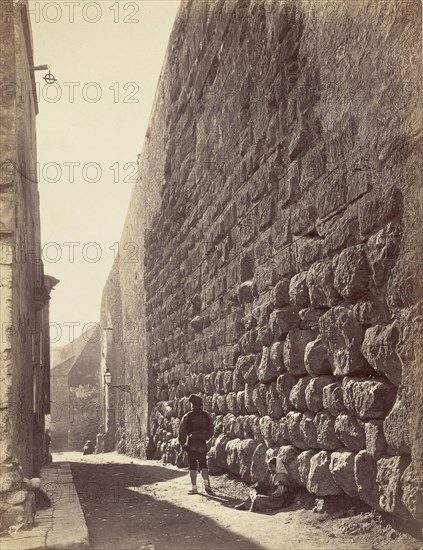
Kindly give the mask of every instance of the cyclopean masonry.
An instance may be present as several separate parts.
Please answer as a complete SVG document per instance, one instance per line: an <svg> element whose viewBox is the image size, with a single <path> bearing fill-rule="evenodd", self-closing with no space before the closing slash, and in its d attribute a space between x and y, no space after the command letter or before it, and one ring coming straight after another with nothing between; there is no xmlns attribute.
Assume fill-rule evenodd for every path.
<svg viewBox="0 0 423 550"><path fill-rule="evenodd" d="M423 254L421 223L423 217L419 174L421 170L421 7L419 1L336 2L278 1L183 2L172 33L159 84L116 262L103 294L103 322L119 327L119 336L114 338L115 376L129 385L142 422L120 422L114 441L128 454L148 454L179 465L178 428L192 392L202 395L205 407L214 417L215 431L209 456L212 471L228 470L248 481L260 478L268 456L280 456L293 481L317 496L346 495L359 498L378 509L409 519L422 517L423 380L419 371L422 359L423 279L418 276Z"/></svg>

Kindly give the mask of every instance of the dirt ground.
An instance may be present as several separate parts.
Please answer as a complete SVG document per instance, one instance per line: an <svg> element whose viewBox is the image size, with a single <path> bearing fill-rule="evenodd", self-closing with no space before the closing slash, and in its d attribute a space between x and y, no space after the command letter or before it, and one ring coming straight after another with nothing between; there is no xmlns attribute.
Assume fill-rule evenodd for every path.
<svg viewBox="0 0 423 550"><path fill-rule="evenodd" d="M310 549L423 550L423 542L407 533L393 527L379 514L364 507L337 508L335 502L331 509L321 510L321 502L306 493L300 495L291 507L271 515L258 514L235 510L234 506L248 494L248 488L241 482L224 475L211 477L215 496L209 497L202 493L193 496L186 494L190 486L188 471L158 462L135 459L114 453L85 456L79 453L59 453L54 456L54 462L70 461L76 488L88 526L91 548L100 550L186 550L259 550Z"/></svg>

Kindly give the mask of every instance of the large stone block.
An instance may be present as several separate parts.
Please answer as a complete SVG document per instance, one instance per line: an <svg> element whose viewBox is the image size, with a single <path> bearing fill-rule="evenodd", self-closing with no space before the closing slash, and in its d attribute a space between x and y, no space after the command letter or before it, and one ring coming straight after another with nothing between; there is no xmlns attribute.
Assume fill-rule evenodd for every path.
<svg viewBox="0 0 423 550"><path fill-rule="evenodd" d="M255 440L251 439L247 439L240 442L238 454L239 458L239 473L243 481L247 483L251 482L251 468L252 460L253 456L258 444Z"/></svg>
<svg viewBox="0 0 423 550"><path fill-rule="evenodd" d="M389 453L392 454L399 454L410 453L412 443L411 439L410 428L411 421L410 416L410 405L404 392L404 388L399 388L396 400L392 409L386 417L383 423L383 431L388 445Z"/></svg>
<svg viewBox="0 0 423 550"><path fill-rule="evenodd" d="M266 456L267 447L264 443L260 443L254 451L252 458L250 472L251 481L255 482L264 480L267 471Z"/></svg>
<svg viewBox="0 0 423 550"><path fill-rule="evenodd" d="M260 418L259 423L262 438L267 446L267 447L271 447L275 445L275 443L272 437L273 420L268 416L264 416Z"/></svg>
<svg viewBox="0 0 423 550"><path fill-rule="evenodd" d="M296 409L300 411L306 411L308 408L305 395L306 390L311 378L310 376L305 376L307 377L300 378L296 384L292 388L289 396L289 400L292 405ZM295 380L293 376L291 380Z"/></svg>
<svg viewBox="0 0 423 550"><path fill-rule="evenodd" d="M305 308L300 310L299 314L300 318L300 323L299 328L304 330L307 329L317 332L319 327L319 320L322 315L328 310L324 309L317 309L309 307L310 308Z"/></svg>
<svg viewBox="0 0 423 550"><path fill-rule="evenodd" d="M331 309L319 319L319 326L322 340L328 351L329 360L332 366L333 372L336 376L344 376L353 373L370 371L370 367L361 352L361 348L364 337L364 329L356 320L352 311L348 308L344 306L338 306Z"/></svg>
<svg viewBox="0 0 423 550"><path fill-rule="evenodd" d="M245 409L248 414L252 414L257 412L257 408L254 401L254 386L249 386L251 385L247 384L246 383L244 392L245 398Z"/></svg>
<svg viewBox="0 0 423 550"><path fill-rule="evenodd" d="M291 279L289 287L289 296L291 304L302 308L306 308L310 303L309 291L306 280L307 278L307 272L303 272L296 275Z"/></svg>
<svg viewBox="0 0 423 550"><path fill-rule="evenodd" d="M319 412L315 415L314 422L316 429L318 447L324 450L332 451L340 448L342 445L336 434L335 427L335 418L328 411L324 410Z"/></svg>
<svg viewBox="0 0 423 550"><path fill-rule="evenodd" d="M334 275L334 286L338 293L348 300L355 301L362 297L368 290L370 282L370 269L365 252L365 248L362 244L357 246L348 248L344 250L333 260Z"/></svg>
<svg viewBox="0 0 423 550"><path fill-rule="evenodd" d="M233 438L235 437L235 425L236 417L232 414L226 414L223 418L223 433L227 435L228 437Z"/></svg>
<svg viewBox="0 0 423 550"><path fill-rule="evenodd" d="M304 355L304 362L307 372L313 377L332 373L332 369L328 357L327 348L319 336L318 338L308 343L305 348Z"/></svg>
<svg viewBox="0 0 423 550"><path fill-rule="evenodd" d="M240 474L239 473L240 465L240 458L239 454L240 450L240 445L241 441L238 439L233 439L228 442L226 446L227 460L227 466L230 472L236 475Z"/></svg>
<svg viewBox="0 0 423 550"><path fill-rule="evenodd" d="M289 445L289 435L288 422L285 417L278 420L273 420L272 425L272 439L275 443L275 444L279 446L284 445Z"/></svg>
<svg viewBox="0 0 423 550"><path fill-rule="evenodd" d="M273 354L271 354L271 349L268 347L263 347L261 359L260 364L257 371L257 375L260 382L265 383L269 383L277 378L281 372L281 370L283 363L281 360L282 353L281 344L282 343L278 342L277 347L273 349ZM278 354L279 356L279 362L278 359Z"/></svg>
<svg viewBox="0 0 423 550"><path fill-rule="evenodd" d="M294 376L306 376L307 372L304 361L304 356L306 345L314 339L314 332L309 330L293 329L289 331L284 344L284 361L287 371Z"/></svg>
<svg viewBox="0 0 423 550"><path fill-rule="evenodd" d="M335 424L335 432L340 441L351 451L358 451L366 449L366 441L364 423L350 413L341 413L336 417Z"/></svg>
<svg viewBox="0 0 423 550"><path fill-rule="evenodd" d="M305 442L301 428L302 413L294 411L290 411L287 415L286 418L288 425L289 441L298 448L305 450L309 448L308 444Z"/></svg>
<svg viewBox="0 0 423 550"><path fill-rule="evenodd" d="M283 278L278 281L274 287L271 292L271 304L274 309L282 308L290 305L290 298L289 291L290 283L289 279Z"/></svg>
<svg viewBox="0 0 423 550"><path fill-rule="evenodd" d="M292 389L299 379L295 377L288 373L283 373L278 377L277 382L277 391L280 397L281 405L282 409L285 414L294 408L294 406L290 400L290 394Z"/></svg>
<svg viewBox="0 0 423 550"><path fill-rule="evenodd" d="M359 220L361 233L365 235L380 227L394 218L399 215L402 207L402 193L397 187L387 187L379 188L374 193L372 198L364 202L359 212Z"/></svg>
<svg viewBox="0 0 423 550"><path fill-rule="evenodd" d="M410 462L410 458L408 455L381 458L377 463L377 471L376 480L379 490L379 506L384 511L408 518L409 514L401 500L402 492L401 477Z"/></svg>
<svg viewBox="0 0 423 550"><path fill-rule="evenodd" d="M371 269L374 283L377 287L381 287L387 282L390 271L396 260L403 232L402 226L396 223L390 222L382 229L374 235L369 238L367 244L367 256Z"/></svg>
<svg viewBox="0 0 423 550"><path fill-rule="evenodd" d="M298 468L298 463L297 459L300 452L297 448L291 445L285 445L280 447L277 455L283 463L288 474L289 478L292 483L301 484Z"/></svg>
<svg viewBox="0 0 423 550"><path fill-rule="evenodd" d="M305 397L307 408L311 411L316 412L320 411L323 407L323 391L326 386L331 384L335 382L335 377L327 375L323 375L316 378L311 378L305 390Z"/></svg>
<svg viewBox="0 0 423 550"><path fill-rule="evenodd" d="M387 381L371 380L357 380L347 377L342 380L343 399L346 408L361 419L371 419L384 418L392 407L396 397L397 391L395 387Z"/></svg>
<svg viewBox="0 0 423 550"><path fill-rule="evenodd" d="M311 266L307 274L306 280L309 291L310 301L311 305L316 308L326 307L325 308L334 306L342 301L342 297L339 295L334 286L334 275L331 262L317 262Z"/></svg>
<svg viewBox="0 0 423 550"><path fill-rule="evenodd" d="M355 454L345 450L343 450L331 453L329 469L337 485L348 495L353 498L358 496L358 490L354 473Z"/></svg>
<svg viewBox="0 0 423 550"><path fill-rule="evenodd" d="M323 408L328 410L333 416L337 416L339 412L345 410L342 387L339 383L335 383L327 385L323 389Z"/></svg>
<svg viewBox="0 0 423 550"><path fill-rule="evenodd" d="M227 468L227 461L226 457L227 455L226 451L226 447L230 439L227 435L222 433L217 438L215 442L214 449L214 455L215 461L218 467L225 469Z"/></svg>
<svg viewBox="0 0 423 550"><path fill-rule="evenodd" d="M268 386L264 384L255 384L253 391L253 401L256 408L260 415L260 416L264 416L268 414L267 399L267 394Z"/></svg>
<svg viewBox="0 0 423 550"><path fill-rule="evenodd" d="M299 326L300 320L297 308L291 306L287 306L280 309L278 309L272 312L269 323L272 329L275 340L280 340L283 335L287 334L291 330Z"/></svg>
<svg viewBox="0 0 423 550"><path fill-rule="evenodd" d="M229 392L226 397L228 411L236 416L240 414L240 412L237 399L237 394L234 392Z"/></svg>
<svg viewBox="0 0 423 550"><path fill-rule="evenodd" d="M387 443L383 431L383 420L370 420L365 423L365 427L366 449L370 456L376 460L377 460L387 453Z"/></svg>
<svg viewBox="0 0 423 550"><path fill-rule="evenodd" d="M359 498L372 507L379 509L379 492L378 485L376 481L377 469L377 462L364 450L356 453L354 464L354 472Z"/></svg>
<svg viewBox="0 0 423 550"><path fill-rule="evenodd" d="M330 453L323 450L313 455L310 461L310 469L307 484L307 489L314 494L320 497L334 495L343 494L342 490L339 488L334 479L329 468L330 464Z"/></svg>
<svg viewBox="0 0 423 550"><path fill-rule="evenodd" d="M362 353L372 367L379 373L386 376L394 385L399 386L402 379L402 367L401 362L396 350L399 339L399 329L397 323L386 326L374 326L367 329L362 346Z"/></svg>
<svg viewBox="0 0 423 550"><path fill-rule="evenodd" d="M301 485L309 490L308 483L311 467L311 459L317 454L317 450L307 450L300 453L297 458L297 466L299 481Z"/></svg>
<svg viewBox="0 0 423 550"><path fill-rule="evenodd" d="M306 445L311 448L315 449L319 448L317 440L317 434L316 427L314 423L314 414L307 410L302 416L300 423L300 431L303 439Z"/></svg>
<svg viewBox="0 0 423 550"><path fill-rule="evenodd" d="M415 471L414 465L412 463L405 469L401 479L402 491L402 495L401 499L402 503L415 520L421 523L423 516L423 485L422 485L419 473Z"/></svg>

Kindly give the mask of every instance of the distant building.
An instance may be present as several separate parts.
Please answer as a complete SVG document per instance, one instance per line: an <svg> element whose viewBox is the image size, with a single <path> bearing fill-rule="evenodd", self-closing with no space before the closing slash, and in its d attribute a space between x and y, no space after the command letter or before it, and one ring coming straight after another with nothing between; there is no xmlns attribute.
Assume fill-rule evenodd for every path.
<svg viewBox="0 0 423 550"><path fill-rule="evenodd" d="M99 399L100 373L100 340L99 329L93 328L62 348L53 348L55 357L51 372L51 416L50 423L52 451L81 451L85 442L89 439L95 442L102 420L102 406Z"/></svg>
<svg viewBox="0 0 423 550"><path fill-rule="evenodd" d="M15 524L32 523L34 511L34 498L32 493L26 491L24 479L39 476L40 468L48 459L48 439L45 428L45 417L50 411L49 303L51 290L60 281L44 274L41 257L39 199L36 172L36 148L35 119L38 109L35 84L32 41L27 0L2 0L0 23L1 44L0 59L1 104L0 147L0 298L1 333L0 356L0 532Z"/></svg>

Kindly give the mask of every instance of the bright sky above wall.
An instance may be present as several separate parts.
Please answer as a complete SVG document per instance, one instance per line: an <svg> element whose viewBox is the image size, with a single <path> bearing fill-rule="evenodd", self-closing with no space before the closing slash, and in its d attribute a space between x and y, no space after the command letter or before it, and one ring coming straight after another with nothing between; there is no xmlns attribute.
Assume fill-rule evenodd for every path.
<svg viewBox="0 0 423 550"><path fill-rule="evenodd" d="M66 344L99 319L101 294L116 253L135 175L137 156L141 151L157 84L168 41L180 0L96 0L30 0L31 18L36 65L48 64L57 82L49 86L43 79L47 71L36 71L39 100L39 114L37 118L37 134L43 258L46 273L60 279L51 302L50 332L52 345Z"/></svg>

